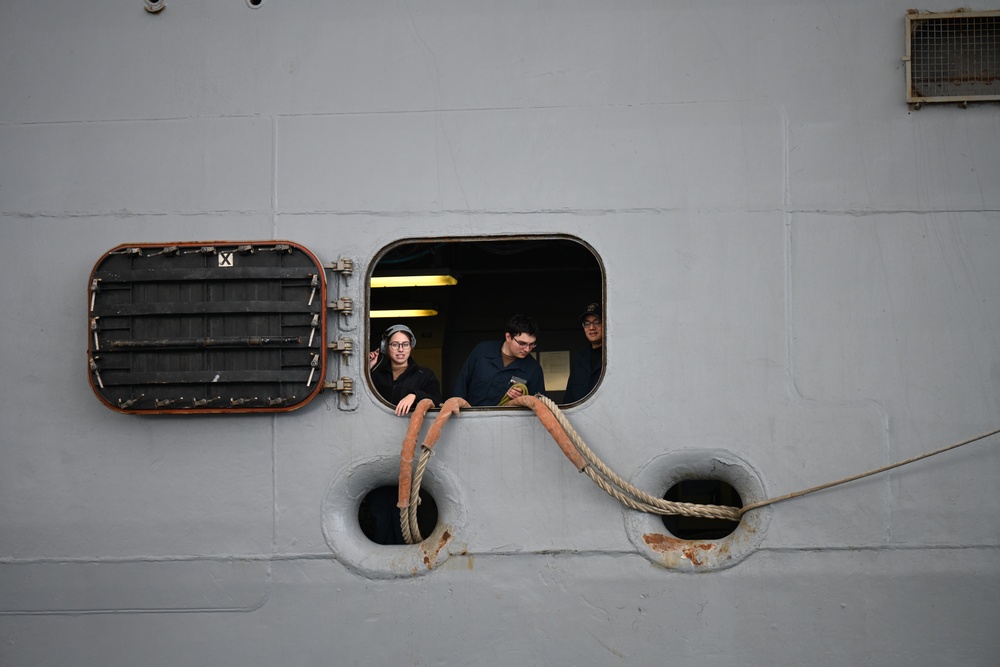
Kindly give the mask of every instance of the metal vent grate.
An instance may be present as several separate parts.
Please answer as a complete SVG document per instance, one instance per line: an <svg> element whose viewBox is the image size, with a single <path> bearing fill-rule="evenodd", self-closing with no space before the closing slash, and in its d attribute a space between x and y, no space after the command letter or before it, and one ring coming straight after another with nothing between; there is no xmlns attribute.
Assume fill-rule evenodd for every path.
<svg viewBox="0 0 1000 667"><path fill-rule="evenodd" d="M921 13L911 10L906 17L906 46L907 102L917 109L924 103L947 102L1000 101L1000 11L937 13Z"/></svg>

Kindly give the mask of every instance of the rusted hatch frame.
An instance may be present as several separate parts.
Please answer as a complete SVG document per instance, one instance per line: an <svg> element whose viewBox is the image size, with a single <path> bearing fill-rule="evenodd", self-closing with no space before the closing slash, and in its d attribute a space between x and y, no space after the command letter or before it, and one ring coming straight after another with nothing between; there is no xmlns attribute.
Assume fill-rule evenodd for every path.
<svg viewBox="0 0 1000 667"><path fill-rule="evenodd" d="M94 266L88 285L88 364L90 384L98 397L109 409L124 413L163 414L285 412L304 406L322 390L326 372L326 310L327 288L324 266L307 248L288 241L220 242L120 245L107 252Z"/></svg>

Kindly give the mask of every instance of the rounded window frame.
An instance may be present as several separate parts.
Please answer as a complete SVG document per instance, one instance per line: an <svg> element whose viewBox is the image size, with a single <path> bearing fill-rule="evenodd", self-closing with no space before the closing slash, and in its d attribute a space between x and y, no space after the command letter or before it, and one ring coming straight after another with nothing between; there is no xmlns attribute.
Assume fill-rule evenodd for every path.
<svg viewBox="0 0 1000 667"><path fill-rule="evenodd" d="M604 261L593 245L578 236L562 233L542 233L542 234L482 235L435 237L420 236L398 239L381 247L373 256L365 271L363 284L364 322L362 340L366 342L374 341L380 334L371 315L373 303L371 281L380 264L392 251L407 245L425 244L429 245L447 243L495 243L560 241L576 244L588 252L600 274L599 287L602 312L606 312L608 296L607 283L607 272ZM607 354L608 324L603 316L605 343L602 347L602 363L601 372L593 389L580 399L569 403L558 403L563 408L572 408L586 404L596 396L605 380L607 371ZM388 411L393 411L394 407L374 386L370 368L365 368L365 381L373 403L379 404ZM471 406L467 411L495 413L501 406ZM439 378L444 393L445 387L444 378ZM451 396L443 393L443 400Z"/></svg>

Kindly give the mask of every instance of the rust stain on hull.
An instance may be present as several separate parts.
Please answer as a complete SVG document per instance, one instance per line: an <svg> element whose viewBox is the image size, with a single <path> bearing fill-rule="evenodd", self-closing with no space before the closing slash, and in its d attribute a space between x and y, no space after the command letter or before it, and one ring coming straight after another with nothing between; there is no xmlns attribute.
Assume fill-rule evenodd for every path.
<svg viewBox="0 0 1000 667"><path fill-rule="evenodd" d="M667 535L655 533L648 533L643 535L643 540L655 551L670 557L681 556L697 567L705 566L711 561L712 552L716 549L716 543L683 540Z"/></svg>
<svg viewBox="0 0 1000 667"><path fill-rule="evenodd" d="M436 545L432 545L425 543L421 543L421 548L424 552L423 562L429 569L433 569L438 556L440 552L450 541L452 537L450 531L445 530L437 541Z"/></svg>

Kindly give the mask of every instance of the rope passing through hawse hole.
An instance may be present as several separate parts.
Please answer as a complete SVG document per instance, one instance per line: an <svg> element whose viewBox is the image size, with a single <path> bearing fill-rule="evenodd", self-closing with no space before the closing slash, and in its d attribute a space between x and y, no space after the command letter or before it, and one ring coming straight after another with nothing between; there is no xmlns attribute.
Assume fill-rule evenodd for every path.
<svg viewBox="0 0 1000 667"><path fill-rule="evenodd" d="M918 456L862 473L799 491L749 504L740 508L724 506L669 501L649 495L621 478L602 461L585 443L552 400L540 394L535 396L521 396L508 404L531 409L571 463L610 495L629 508L642 512L739 521L744 513L778 502L802 496L896 468L967 445L1000 433L999 428ZM464 399L455 397L445 401L430 428L421 449L421 454L414 473L413 462L418 436L427 413L434 405L430 399L424 399L418 403L411 416L401 450L398 503L402 533L407 545L424 541L416 522L421 482L435 445L440 438L444 426L453 414L458 414L462 408L472 407Z"/></svg>

